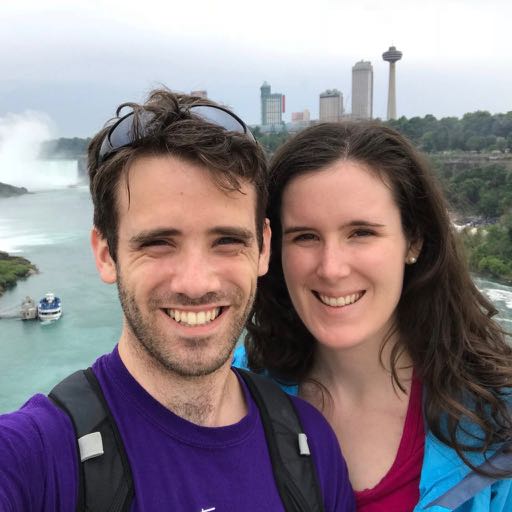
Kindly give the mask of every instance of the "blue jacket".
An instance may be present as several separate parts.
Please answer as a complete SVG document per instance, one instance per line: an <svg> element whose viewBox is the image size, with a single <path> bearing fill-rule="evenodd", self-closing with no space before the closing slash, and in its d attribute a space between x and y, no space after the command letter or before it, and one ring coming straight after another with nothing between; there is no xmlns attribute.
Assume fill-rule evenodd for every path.
<svg viewBox="0 0 512 512"><path fill-rule="evenodd" d="M512 479L493 479L481 476L473 471L465 464L454 450L437 439L431 432L427 431L426 436L423 463L420 480L420 500L412 512L512 512ZM492 460L493 468L497 467L503 469L512 470L512 454L499 452L486 454ZM247 361L244 347L238 347L235 351L233 365L238 367L247 368ZM484 453L468 453L467 458L477 467L485 464ZM298 394L298 386L282 386L285 391L293 395Z"/></svg>

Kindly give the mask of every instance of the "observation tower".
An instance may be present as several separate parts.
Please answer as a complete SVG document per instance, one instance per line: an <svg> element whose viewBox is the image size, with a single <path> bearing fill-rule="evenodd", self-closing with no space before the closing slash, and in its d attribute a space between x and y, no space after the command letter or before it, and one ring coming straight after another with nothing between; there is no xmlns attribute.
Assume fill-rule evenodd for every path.
<svg viewBox="0 0 512 512"><path fill-rule="evenodd" d="M396 111L396 87L395 80L396 82L395 73L395 63L402 58L402 52L398 51L395 46L390 46L388 50L382 54L383 60L390 63L389 72L388 102L387 107L387 120L396 119L397 116Z"/></svg>

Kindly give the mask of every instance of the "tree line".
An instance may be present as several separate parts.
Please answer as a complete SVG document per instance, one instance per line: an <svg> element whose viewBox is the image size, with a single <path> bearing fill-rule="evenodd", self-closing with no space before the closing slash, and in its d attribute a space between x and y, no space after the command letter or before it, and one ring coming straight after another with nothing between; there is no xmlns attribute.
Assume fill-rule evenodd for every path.
<svg viewBox="0 0 512 512"><path fill-rule="evenodd" d="M496 224L477 229L465 228L461 234L462 240L467 253L469 265L471 270L479 274L503 281L508 284L512 284L512 210L503 216Z"/></svg>
<svg viewBox="0 0 512 512"><path fill-rule="evenodd" d="M432 157L434 167L439 177L451 209L466 227L461 231L461 238L467 253L470 269L476 273L512 284L512 170L505 165L497 163L475 164L468 162L461 166Z"/></svg>
<svg viewBox="0 0 512 512"><path fill-rule="evenodd" d="M41 159L69 159L73 160L87 154L87 147L91 139L89 138L81 138L75 137L73 138L62 138L45 141L41 144L39 155Z"/></svg>
<svg viewBox="0 0 512 512"><path fill-rule="evenodd" d="M479 217L487 223L493 223L512 208L512 171L501 163L481 164L472 164L468 161L463 167L455 166L432 157L433 165L439 177L451 208L456 212L466 217L472 216Z"/></svg>
<svg viewBox="0 0 512 512"><path fill-rule="evenodd" d="M493 115L486 111L477 111L472 113L467 113L460 119L456 117L445 117L438 120L434 115L428 115L421 117L413 117L409 119L402 117L396 120L387 121L387 124L405 135L424 151L429 152L456 151L497 151L501 152L512 151L512 111Z"/></svg>

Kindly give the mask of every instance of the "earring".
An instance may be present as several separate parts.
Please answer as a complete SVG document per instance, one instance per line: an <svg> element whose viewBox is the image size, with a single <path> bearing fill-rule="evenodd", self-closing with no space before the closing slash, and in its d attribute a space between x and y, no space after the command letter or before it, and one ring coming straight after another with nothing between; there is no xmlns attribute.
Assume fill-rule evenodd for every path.
<svg viewBox="0 0 512 512"><path fill-rule="evenodd" d="M406 263L411 265L416 263L417 262L417 258L413 256L406 258Z"/></svg>

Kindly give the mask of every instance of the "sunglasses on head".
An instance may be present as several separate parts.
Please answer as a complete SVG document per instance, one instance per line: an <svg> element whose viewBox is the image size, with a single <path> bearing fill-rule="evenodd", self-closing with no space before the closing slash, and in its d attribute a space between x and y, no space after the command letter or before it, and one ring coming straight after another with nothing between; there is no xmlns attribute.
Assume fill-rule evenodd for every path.
<svg viewBox="0 0 512 512"><path fill-rule="evenodd" d="M139 113L138 119L139 125L139 136L136 136L134 129L134 112L131 112L117 120L112 126L105 137L100 148L98 158L99 164L103 163L108 157L120 149L129 146L145 135L146 127L153 118L155 114L144 110ZM218 126L228 131L240 133L248 136L251 140L255 141L255 138L244 122L237 115L222 107L213 105L201 104L195 104L185 109L185 111L199 117L207 122Z"/></svg>

